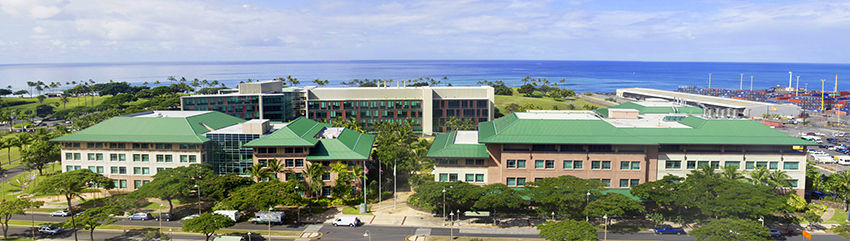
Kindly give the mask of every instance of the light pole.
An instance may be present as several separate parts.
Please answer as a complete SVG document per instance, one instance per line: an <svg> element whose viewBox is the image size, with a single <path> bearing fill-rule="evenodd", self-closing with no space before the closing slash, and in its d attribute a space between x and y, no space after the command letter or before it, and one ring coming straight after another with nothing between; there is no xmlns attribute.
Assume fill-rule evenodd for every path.
<svg viewBox="0 0 850 241"><path fill-rule="evenodd" d="M363 236L366 237L368 237L368 240L371 241L370 231L368 230L366 230Z"/></svg>
<svg viewBox="0 0 850 241"><path fill-rule="evenodd" d="M161 236L162 234L162 221L163 217L162 210L164 206L163 204L160 205L159 220L159 232Z"/></svg>
<svg viewBox="0 0 850 241"><path fill-rule="evenodd" d="M453 221L454 221L453 219L454 213L450 213L450 218L451 216L450 223L450 239L448 240L453 240Z"/></svg>
<svg viewBox="0 0 850 241"><path fill-rule="evenodd" d="M200 185L198 184L194 184L195 188L197 188L198 192L198 211L199 211L198 213L200 216L201 212L201 198Z"/></svg>
<svg viewBox="0 0 850 241"><path fill-rule="evenodd" d="M606 213L603 217L604 223L604 240L607 241L607 231L608 217Z"/></svg>
<svg viewBox="0 0 850 241"><path fill-rule="evenodd" d="M299 223L300 223L300 205L298 205L297 208L297 218L296 222ZM299 192L298 193L299 187L297 186L295 186L296 193L298 194Z"/></svg>
<svg viewBox="0 0 850 241"><path fill-rule="evenodd" d="M711 75L713 74L709 73L708 90L709 89L711 89Z"/></svg>
<svg viewBox="0 0 850 241"><path fill-rule="evenodd" d="M555 220L555 215L554 217L555 213L554 210L551 214L553 219L554 222Z"/></svg>
<svg viewBox="0 0 850 241"><path fill-rule="evenodd" d="M246 234L248 234L249 241L251 241L252 237L251 239L251 232L250 231Z"/></svg>
<svg viewBox="0 0 850 241"><path fill-rule="evenodd" d="M2 187L3 197L2 199L4 203L6 199L5 200L6 195L5 190L5 180L7 176L7 174L3 174L3 183Z"/></svg>
<svg viewBox="0 0 850 241"><path fill-rule="evenodd" d="M588 191L586 194L586 205L585 209L587 209L587 205L589 205L589 196L592 194ZM587 212L587 210L585 210L586 216L586 222L589 222L589 218Z"/></svg>
<svg viewBox="0 0 850 241"><path fill-rule="evenodd" d="M743 73L741 73L740 76L741 76L740 87L738 88L743 89L742 85L743 81Z"/></svg>
<svg viewBox="0 0 850 241"><path fill-rule="evenodd" d="M456 211L457 215L457 219L455 220L459 221L460 215L459 211L460 212L459 210Z"/></svg>
<svg viewBox="0 0 850 241"><path fill-rule="evenodd" d="M760 221L763 227L764 227L764 221L763 216L759 216L761 217L757 220Z"/></svg>
<svg viewBox="0 0 850 241"><path fill-rule="evenodd" d="M267 239L271 240L271 220L273 208L271 207L269 207L268 220L269 236L269 238Z"/></svg>
<svg viewBox="0 0 850 241"><path fill-rule="evenodd" d="M445 208L446 206L445 207L446 202L445 200L446 190L444 187L442 191L443 197L443 215L444 221L446 216Z"/></svg>

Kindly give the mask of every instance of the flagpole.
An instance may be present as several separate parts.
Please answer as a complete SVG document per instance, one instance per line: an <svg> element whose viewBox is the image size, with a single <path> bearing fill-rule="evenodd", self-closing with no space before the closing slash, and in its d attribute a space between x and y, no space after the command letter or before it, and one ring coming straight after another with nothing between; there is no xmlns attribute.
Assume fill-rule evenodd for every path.
<svg viewBox="0 0 850 241"><path fill-rule="evenodd" d="M397 193L397 177L396 166L397 160L394 160L394 174L393 172L394 178L394 182L393 180L394 186L393 197L394 199L393 212L396 208L397 196L396 191Z"/></svg>
<svg viewBox="0 0 850 241"><path fill-rule="evenodd" d="M380 158L379 160L379 197L378 201L379 205L379 209L377 210L381 210L381 209L382 203L381 205L382 198L382 194L381 192L382 188L381 184L382 180L382 168Z"/></svg>
<svg viewBox="0 0 850 241"><path fill-rule="evenodd" d="M366 166L366 161L364 158L363 163L364 170L363 183L363 190L362 190L364 197L364 205L366 206L366 210L363 211L367 213L368 213L368 205L366 193L366 175L368 171L367 167Z"/></svg>

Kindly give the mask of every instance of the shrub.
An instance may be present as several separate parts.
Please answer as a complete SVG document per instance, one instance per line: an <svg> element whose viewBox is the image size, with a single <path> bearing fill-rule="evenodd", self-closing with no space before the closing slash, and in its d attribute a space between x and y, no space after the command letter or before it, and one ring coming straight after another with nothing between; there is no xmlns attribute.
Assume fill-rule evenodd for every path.
<svg viewBox="0 0 850 241"><path fill-rule="evenodd" d="M545 95L540 91L533 91L531 95L532 97L537 98L541 98Z"/></svg>

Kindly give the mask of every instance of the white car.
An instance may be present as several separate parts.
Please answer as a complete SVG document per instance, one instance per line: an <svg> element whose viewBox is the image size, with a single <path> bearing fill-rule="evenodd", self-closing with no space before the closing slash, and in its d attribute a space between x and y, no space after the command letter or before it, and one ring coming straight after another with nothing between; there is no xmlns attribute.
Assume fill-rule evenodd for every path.
<svg viewBox="0 0 850 241"><path fill-rule="evenodd" d="M54 235L59 233L63 230L60 228L49 225L43 225L45 226L41 226L38 230L39 233Z"/></svg>
<svg viewBox="0 0 850 241"><path fill-rule="evenodd" d="M71 215L71 212L64 210L60 210L58 211L52 212L48 215L53 216L55 216L66 217Z"/></svg>
<svg viewBox="0 0 850 241"><path fill-rule="evenodd" d="M194 215L190 215L185 217L180 220L183 221L191 219L198 217L200 216L197 214L192 214Z"/></svg>

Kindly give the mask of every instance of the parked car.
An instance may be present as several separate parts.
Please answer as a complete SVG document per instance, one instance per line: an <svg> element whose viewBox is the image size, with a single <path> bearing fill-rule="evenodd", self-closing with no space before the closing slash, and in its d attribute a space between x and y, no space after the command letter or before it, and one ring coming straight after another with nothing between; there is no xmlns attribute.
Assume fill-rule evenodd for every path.
<svg viewBox="0 0 850 241"><path fill-rule="evenodd" d="M777 237L775 236L780 236L781 234L779 230L777 229L769 229L769 232L770 236Z"/></svg>
<svg viewBox="0 0 850 241"><path fill-rule="evenodd" d="M64 210L58 210L60 211L55 211L50 213L50 214L48 215L56 217L54 216L66 217L71 215L71 212Z"/></svg>
<svg viewBox="0 0 850 241"><path fill-rule="evenodd" d="M43 225L45 226L41 226L38 230L39 233L54 235L59 233L63 230L60 228L49 225Z"/></svg>
<svg viewBox="0 0 850 241"><path fill-rule="evenodd" d="M183 221L191 219L198 217L200 216L197 214L192 214L194 215L190 215L185 217L180 220Z"/></svg>
<svg viewBox="0 0 850 241"><path fill-rule="evenodd" d="M655 234L678 234L676 235L686 234L686 233L683 228L674 228L671 226L663 226L654 229Z"/></svg>
<svg viewBox="0 0 850 241"><path fill-rule="evenodd" d="M162 218L162 221L170 221L171 218L172 220L172 215L167 213L163 213L165 214L161 214L161 215L156 217L157 222L158 221Z"/></svg>
<svg viewBox="0 0 850 241"><path fill-rule="evenodd" d="M152 215L150 213L140 212L138 213L133 214L129 216L128 215L128 220L148 220L153 219Z"/></svg>

